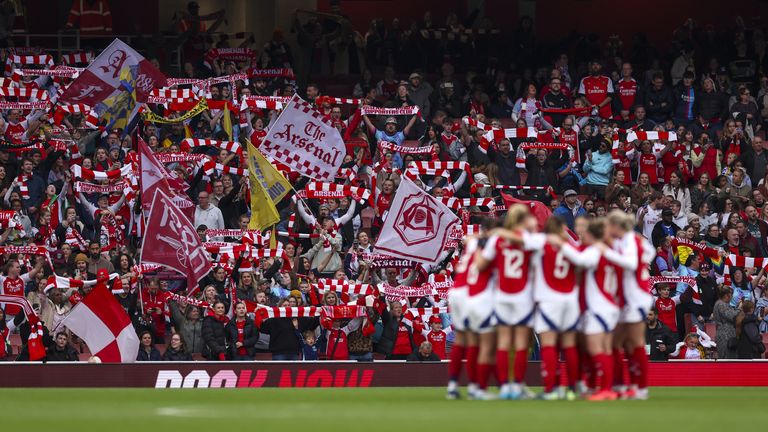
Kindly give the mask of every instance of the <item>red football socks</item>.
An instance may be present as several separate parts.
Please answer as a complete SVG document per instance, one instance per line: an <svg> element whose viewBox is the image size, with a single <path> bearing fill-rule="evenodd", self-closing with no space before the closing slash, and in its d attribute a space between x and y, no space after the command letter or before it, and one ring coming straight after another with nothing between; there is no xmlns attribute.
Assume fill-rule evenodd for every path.
<svg viewBox="0 0 768 432"><path fill-rule="evenodd" d="M517 383L521 383L525 381L525 376L527 368L528 360L528 351L529 350L525 349L515 351L514 368L514 381Z"/></svg>
<svg viewBox="0 0 768 432"><path fill-rule="evenodd" d="M564 349L565 364L566 368L567 376L567 383L569 387L573 389L577 381L578 381L580 368L579 367L579 355L578 350L574 347L569 347Z"/></svg>
<svg viewBox="0 0 768 432"><path fill-rule="evenodd" d="M467 365L466 365L469 382L477 383L478 377L478 362L479 346L470 346L466 348Z"/></svg>
<svg viewBox="0 0 768 432"><path fill-rule="evenodd" d="M541 356L542 360L541 369L541 373L544 385L544 391L548 393L554 390L557 378L556 371L558 367L557 356L557 349L553 346L543 346L541 349ZM517 357L515 360L515 365L517 368ZM517 378L517 374L516 372L515 378Z"/></svg>
<svg viewBox="0 0 768 432"><path fill-rule="evenodd" d="M497 350L496 355L496 376L498 383L500 386L509 382L509 355L508 351L502 350Z"/></svg>
<svg viewBox="0 0 768 432"><path fill-rule="evenodd" d="M449 379L452 381L457 381L459 380L462 367L462 362L464 357L466 353L466 347L454 344L451 351L450 355L449 368Z"/></svg>

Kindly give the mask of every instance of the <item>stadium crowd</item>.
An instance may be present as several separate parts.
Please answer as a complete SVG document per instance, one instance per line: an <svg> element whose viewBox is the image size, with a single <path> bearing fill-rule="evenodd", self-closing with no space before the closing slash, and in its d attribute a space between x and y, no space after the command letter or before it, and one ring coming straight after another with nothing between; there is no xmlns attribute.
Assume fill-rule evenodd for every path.
<svg viewBox="0 0 768 432"><path fill-rule="evenodd" d="M335 289L331 279L347 281L345 286L412 287L450 283L463 246L457 245L436 265L400 264L374 253L374 246L402 177L409 176L460 215L466 235L478 235L481 224L503 219L506 208L502 193L543 204L570 230L581 236L589 223L618 210L632 217L631 227L654 246L650 261L655 307L647 311L645 350L651 358L762 358L768 325L768 274L768 155L764 131L768 117L768 64L764 28L736 17L726 29L702 28L690 20L674 31L667 51L658 51L639 34L629 50L618 38L579 37L556 49L537 44L531 21L523 18L511 35L500 35L488 21L466 27L453 14L442 27L426 16L408 29L376 20L366 34L347 32L340 20L297 17L295 27L310 45L323 35L348 37L346 55L364 66L357 82L349 82L345 94L327 94L325 86L339 88L330 77L313 73L311 82L299 86L292 70L292 53L279 30L261 51L218 45L204 52L189 51L178 84L151 100L146 114L127 131L98 128L85 112L38 109L7 109L0 123L1 246L41 246L46 252L3 250L2 294L25 296L44 322L48 361L87 359L88 349L58 323L91 289L76 281L104 280L107 274L118 274L109 284L141 337L137 360L372 359L377 358L429 361L448 358L454 336L445 293L420 297L379 297ZM326 116L344 137L348 152L336 183L372 191L371 202L352 195L323 199L283 199L278 205L281 219L274 232L279 241L278 255L257 259L237 246L264 247L262 236L248 232L250 205L243 153L214 143L260 143L288 97L297 92ZM193 222L212 255L212 272L201 281L194 298L186 298L186 277L140 266L142 197L125 180L125 167L136 161L138 138L142 137L195 204ZM29 68L51 68L32 64L20 76L8 68L1 94L6 102L54 100L68 79L34 74ZM314 316L258 318L257 307L333 306L351 302L367 306L365 316L326 322ZM0 314L0 358L24 360L29 327L17 306L7 305ZM295 191L303 190L309 179L286 171ZM365 107L401 109L391 116L367 115ZM421 162L437 162L442 169L410 169ZM532 356L539 359L542 341L537 337ZM51 277L53 273L69 281L68 287ZM11 65L15 50L3 52Z"/></svg>

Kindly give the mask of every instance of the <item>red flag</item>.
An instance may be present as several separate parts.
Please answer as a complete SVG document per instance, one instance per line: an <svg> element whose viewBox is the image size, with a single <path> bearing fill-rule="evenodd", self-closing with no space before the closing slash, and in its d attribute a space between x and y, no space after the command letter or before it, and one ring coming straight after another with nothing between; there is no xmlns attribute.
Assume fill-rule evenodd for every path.
<svg viewBox="0 0 768 432"><path fill-rule="evenodd" d="M158 162L150 148L142 138L138 135L139 165L143 207L145 211L149 209L156 191L160 190L164 191L185 214L188 218L193 218L195 204L185 196L184 186L176 182L172 186L168 179L171 176L162 164Z"/></svg>
<svg viewBox="0 0 768 432"><path fill-rule="evenodd" d="M192 222L188 218L162 189L157 189L154 195L142 245L141 256L142 263L153 263L173 269L187 276L188 283L187 287L189 295L196 289L199 282L210 270L210 260Z"/></svg>
<svg viewBox="0 0 768 432"><path fill-rule="evenodd" d="M139 340L130 318L117 300L104 284L97 284L90 293L85 296L82 301L75 306L61 323L86 342L91 352L103 362L131 363L135 361L139 346Z"/></svg>
<svg viewBox="0 0 768 432"><path fill-rule="evenodd" d="M540 230L543 230L547 220L552 216L551 210L542 202L534 200L528 201L518 199L506 194L502 193L501 194L508 210L513 204L522 204L527 206L530 208L531 212L536 218L538 222L538 226ZM566 227L566 230L571 238L578 241L578 236Z"/></svg>

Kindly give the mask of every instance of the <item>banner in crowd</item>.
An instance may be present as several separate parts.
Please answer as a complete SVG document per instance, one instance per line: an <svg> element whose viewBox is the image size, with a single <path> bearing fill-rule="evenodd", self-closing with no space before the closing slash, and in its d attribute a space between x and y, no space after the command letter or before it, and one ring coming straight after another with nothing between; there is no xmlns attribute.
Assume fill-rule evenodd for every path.
<svg viewBox="0 0 768 432"><path fill-rule="evenodd" d="M375 252L387 254L395 258L402 258L422 263L435 264L443 252L450 233L454 225L460 224L459 220L450 209L417 186L407 177L403 177L383 226L378 240L375 245Z"/></svg>
<svg viewBox="0 0 768 432"><path fill-rule="evenodd" d="M115 39L71 84L62 95L59 101L72 104L81 103L93 107L99 118L106 121L108 127L125 127L132 115L136 113L138 108L137 103L145 103L152 89L165 87L167 83L166 77L145 58L119 39Z"/></svg>
<svg viewBox="0 0 768 432"><path fill-rule="evenodd" d="M61 324L85 341L91 352L103 362L128 363L135 362L139 346L139 340L130 318L121 305L110 291L104 285L96 285L91 292L78 303L61 322Z"/></svg>
<svg viewBox="0 0 768 432"><path fill-rule="evenodd" d="M291 100L280 115L271 126L260 147L266 154L290 167L298 173L320 181L332 181L342 164L346 151L344 142L338 130L318 111L295 94Z"/></svg>
<svg viewBox="0 0 768 432"><path fill-rule="evenodd" d="M155 193L159 190L164 191L173 201L179 208L184 209L188 217L192 217L195 204L184 194L180 194L178 190L174 190L168 180L169 174L159 161L157 161L153 152L142 138L138 136L139 165L142 196L142 201L144 210L149 210L149 206L153 201Z"/></svg>
<svg viewBox="0 0 768 432"><path fill-rule="evenodd" d="M249 229L262 230L278 222L280 218L275 205L282 200L292 187L286 178L269 163L265 157L248 140L247 144L249 181L251 197L251 218L249 224Z"/></svg>
<svg viewBox="0 0 768 432"><path fill-rule="evenodd" d="M154 195L141 248L141 256L142 262L158 264L172 269L187 276L187 295L195 291L200 280L210 271L209 258L193 224L162 189L157 189Z"/></svg>

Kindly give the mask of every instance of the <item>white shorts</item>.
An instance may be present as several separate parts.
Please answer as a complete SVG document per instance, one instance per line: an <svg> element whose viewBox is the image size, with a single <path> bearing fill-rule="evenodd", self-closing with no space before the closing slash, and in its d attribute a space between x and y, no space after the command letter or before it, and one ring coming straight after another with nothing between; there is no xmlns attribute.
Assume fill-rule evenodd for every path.
<svg viewBox="0 0 768 432"><path fill-rule="evenodd" d="M499 325L522 326L531 326L535 307L532 299L524 295L512 297L508 299L502 298L500 299L497 297L494 307L494 312Z"/></svg>
<svg viewBox="0 0 768 432"><path fill-rule="evenodd" d="M628 303L621 309L618 323L624 323L629 324L636 323L645 322L647 318L647 314L651 307L651 304L643 305L636 304Z"/></svg>
<svg viewBox="0 0 768 432"><path fill-rule="evenodd" d="M466 307L466 313L467 329L473 332L480 333L486 333L494 330L497 323L494 314L494 293L492 289L487 289L483 292L473 296L467 296Z"/></svg>
<svg viewBox="0 0 768 432"><path fill-rule="evenodd" d="M467 303L469 298L468 293L468 289L463 287L459 288L454 287L448 291L448 301L450 308L451 325L455 331L465 331L469 330L468 313L469 308Z"/></svg>
<svg viewBox="0 0 768 432"><path fill-rule="evenodd" d="M534 318L534 329L536 333L541 333L550 331L563 332L573 331L577 330L580 314L580 306L577 299L572 301L556 301L538 302Z"/></svg>
<svg viewBox="0 0 768 432"><path fill-rule="evenodd" d="M617 307L614 309L607 309L598 313L591 311L586 311L582 317L581 330L585 335L590 335L604 333L608 333L614 330L618 322L620 311Z"/></svg>

